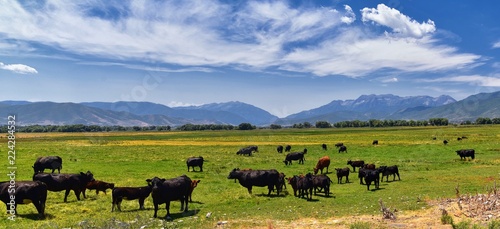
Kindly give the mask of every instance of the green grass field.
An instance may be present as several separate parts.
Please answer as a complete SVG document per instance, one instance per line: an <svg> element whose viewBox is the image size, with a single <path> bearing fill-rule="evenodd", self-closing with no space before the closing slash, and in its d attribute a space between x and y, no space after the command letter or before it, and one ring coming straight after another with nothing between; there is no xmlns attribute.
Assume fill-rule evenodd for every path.
<svg viewBox="0 0 500 229"><path fill-rule="evenodd" d="M152 218L153 212L152 200L149 196L145 203L147 210L138 210L138 201L122 201L122 212L111 212L111 192L98 194L87 191L88 198L79 202L72 191L68 197L68 203L63 202L64 192L49 192L46 207L46 219L38 221L34 205L18 205L18 216L15 221L9 220L4 203L0 208L0 228L139 228L145 224L149 227L212 228L220 221L227 221L232 228L245 227L265 227L270 220L291 221L300 218L314 218L319 219L370 214L380 215L378 201L382 199L385 205L403 212L418 210L427 207L426 200L455 197L455 188L458 184L462 193L483 192L498 179L500 160L500 125L495 126L386 128L332 129L294 129L239 131L169 132L145 132L79 133L75 134L59 133L16 134L17 170L16 180L31 180L33 173L32 164L38 156L58 155L63 158L63 173L75 173L90 170L96 179L114 183L118 186L144 186L146 179L154 177L172 178L185 174L191 178L201 180L193 195L193 203L189 203L189 211L186 215L180 212L180 201L171 203L172 222ZM232 168L275 169L289 176L311 172L318 159L327 154L332 160L328 174L335 183L331 187L332 195L329 199L322 195L314 196L312 202L294 197L291 187L287 186L288 193L267 197L267 187L254 187L252 196L239 183L226 179ZM365 186L360 185L355 172L349 176L351 183L337 184L334 168L346 167L349 159L355 160L359 159L378 165L399 165L401 181L382 182L378 191L367 191ZM290 144L293 152L308 149L305 165L294 164L286 167L283 161L285 154L276 153L276 146ZM201 156L205 157L204 172L187 172L185 161L188 156ZM0 152L4 157L0 164L3 175L8 173L7 154L8 150L6 137L2 135ZM472 147L476 152L476 160L461 161L455 150ZM249 145L259 145L259 152L250 157L236 155L236 150ZM333 145L341 141L348 147L348 153L338 153ZM161 205L158 215L162 217L166 214L165 205ZM329 146L327 152L320 149L323 142ZM378 147L371 144L373 139L379 139ZM465 140L457 141L456 137L467 136ZM442 144L443 139L448 139L449 145ZM210 211L211 217L205 217ZM1 180L9 179L6 175Z"/></svg>

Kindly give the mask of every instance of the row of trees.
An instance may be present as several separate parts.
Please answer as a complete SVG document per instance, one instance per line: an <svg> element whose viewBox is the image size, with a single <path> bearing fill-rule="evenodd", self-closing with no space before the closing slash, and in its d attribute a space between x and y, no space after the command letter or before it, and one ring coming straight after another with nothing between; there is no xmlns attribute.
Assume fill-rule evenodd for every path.
<svg viewBox="0 0 500 229"><path fill-rule="evenodd" d="M332 124L326 121L317 121L314 126L309 122L305 122L291 125L291 128L337 128L360 127L385 127L408 126L445 126L450 124L447 118L432 118L428 120L379 120L373 119L366 121L357 120L337 122ZM77 124L73 125L40 125L20 126L16 127L16 132L98 132L121 131L169 131L173 128L169 126L145 126L147 127L133 126L128 127L120 126L106 126L90 125ZM174 129L184 131L217 130L250 130L257 129L257 127L249 123L242 123L236 126L225 124L185 124ZM492 118L494 119L479 117L475 122L467 121L460 123L462 125L500 124L500 118ZM268 127L261 127L259 128L279 129L284 128L278 124L272 124ZM6 125L0 127L0 132L5 134L8 130Z"/></svg>

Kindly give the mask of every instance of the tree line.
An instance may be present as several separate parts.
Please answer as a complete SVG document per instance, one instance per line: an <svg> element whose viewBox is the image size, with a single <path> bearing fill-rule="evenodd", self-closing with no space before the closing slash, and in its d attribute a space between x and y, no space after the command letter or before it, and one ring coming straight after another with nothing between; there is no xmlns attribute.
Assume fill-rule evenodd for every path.
<svg viewBox="0 0 500 229"><path fill-rule="evenodd" d="M446 126L450 124L447 118L432 118L428 120L381 120L371 119L367 121L356 120L331 123L327 121L317 121L314 126L311 122L296 123L290 126L284 126L277 124L272 124L266 127L257 127L249 123L242 123L237 126L226 124L187 124L174 128L170 126L116 126L110 126L88 125L79 124L65 125L40 125L16 126L16 132L36 133L47 132L99 132L122 131L172 131L170 130L187 131L218 130L251 130L259 128L262 129L301 128L336 128L371 127L387 127L410 126ZM473 125L496 124L500 124L500 118L487 118L481 117L473 121L465 121L458 124L463 125ZM0 133L7 133L8 129L6 124L0 127Z"/></svg>

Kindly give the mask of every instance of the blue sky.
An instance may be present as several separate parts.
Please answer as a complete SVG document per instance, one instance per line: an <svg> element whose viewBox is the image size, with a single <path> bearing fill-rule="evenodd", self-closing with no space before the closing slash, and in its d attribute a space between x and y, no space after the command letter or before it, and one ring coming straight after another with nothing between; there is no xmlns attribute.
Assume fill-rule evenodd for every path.
<svg viewBox="0 0 500 229"><path fill-rule="evenodd" d="M53 101L57 102L126 101L147 101L172 106L198 105L215 102L241 101L261 108L280 117L325 105L333 100L355 99L364 94L393 94L401 96L428 95L432 96L449 95L459 100L475 93L500 91L500 1L445 0L441 1L405 1L401 0L379 1L366 0L294 1L217 1L213 0L193 1L15 1L5 0L0 3L0 100Z"/></svg>

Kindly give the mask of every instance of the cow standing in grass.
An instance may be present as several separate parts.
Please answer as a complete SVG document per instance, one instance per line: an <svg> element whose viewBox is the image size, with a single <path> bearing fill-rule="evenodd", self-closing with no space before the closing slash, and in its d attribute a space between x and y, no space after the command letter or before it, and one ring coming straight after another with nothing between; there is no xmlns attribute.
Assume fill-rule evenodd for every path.
<svg viewBox="0 0 500 229"><path fill-rule="evenodd" d="M358 167L362 168L365 164L363 160L359 160L355 161L348 160L347 163L347 165L351 165L353 169L354 173L356 171L356 167Z"/></svg>
<svg viewBox="0 0 500 229"><path fill-rule="evenodd" d="M62 167L62 158L58 156L47 156L45 157L38 157L33 165L34 173L43 173L45 169L52 169L52 174L57 169L59 174Z"/></svg>
<svg viewBox="0 0 500 229"><path fill-rule="evenodd" d="M330 164L330 158L329 156L325 156L321 158L320 158L315 168L313 168L314 173L315 175L319 172L317 171L321 171L321 174L323 174L323 169L326 168L326 173L328 173L328 168Z"/></svg>
<svg viewBox="0 0 500 229"><path fill-rule="evenodd" d="M473 160L474 158L475 160L475 150L473 149L461 149L456 151L457 155L459 155L461 159L462 160L466 160L468 156L469 157Z"/></svg>
<svg viewBox="0 0 500 229"><path fill-rule="evenodd" d="M38 173L33 176L33 181L39 181L44 182L47 186L47 190L57 192L65 190L64 202L67 202L67 198L71 190L73 190L78 200L80 200L80 194L84 190L88 183L95 180L92 173L88 170L86 173L80 172L80 174L56 174ZM86 198L85 194L83 198Z"/></svg>
<svg viewBox="0 0 500 229"><path fill-rule="evenodd" d="M395 181L396 174L398 176L398 180L400 180L399 170L397 165L392 165L394 166L381 166L380 165L379 170L382 175L382 182L385 175L387 183L389 175L393 175L393 181Z"/></svg>
<svg viewBox="0 0 500 229"><path fill-rule="evenodd" d="M274 169L266 170L251 170L243 171L236 168L228 174L228 179L238 179L239 183L244 187L248 189L249 194L252 194L252 187L254 186L263 187L267 186L269 191L267 196L271 196L270 195L275 186L278 196L281 190L279 183L280 176L278 171Z"/></svg>
<svg viewBox="0 0 500 229"><path fill-rule="evenodd" d="M6 204L7 213L11 215L17 215L17 208L18 204L26 204L33 203L36 208L40 218L45 218L45 205L47 197L47 186L45 183L38 181L15 181L14 186L9 180L4 182L0 182L0 200ZM14 228L14 224L10 226Z"/></svg>
<svg viewBox="0 0 500 229"><path fill-rule="evenodd" d="M139 208L140 210L144 210L145 209L144 204L145 199L149 196L152 191L152 185L149 181L147 186L139 187L115 187L112 191L112 212L114 211L116 206L118 211L121 211L121 203L123 199L128 200L133 200L138 199L139 204Z"/></svg>
<svg viewBox="0 0 500 229"><path fill-rule="evenodd" d="M165 204L167 213L165 218L169 219L171 218L170 211L170 201L180 200L181 204L181 211L188 212L188 202L189 194L192 182L190 178L184 175L178 177L170 179L166 179L155 177L151 179L145 180L152 185L152 190L151 194L153 201L154 209L154 213L153 218L156 218L158 209L160 204Z"/></svg>
<svg viewBox="0 0 500 229"><path fill-rule="evenodd" d="M338 184L340 184L342 183L342 179L345 175L346 179L346 183L349 183L349 179L348 179L350 171L351 170L347 167L345 168L335 168L337 177L338 179Z"/></svg>

